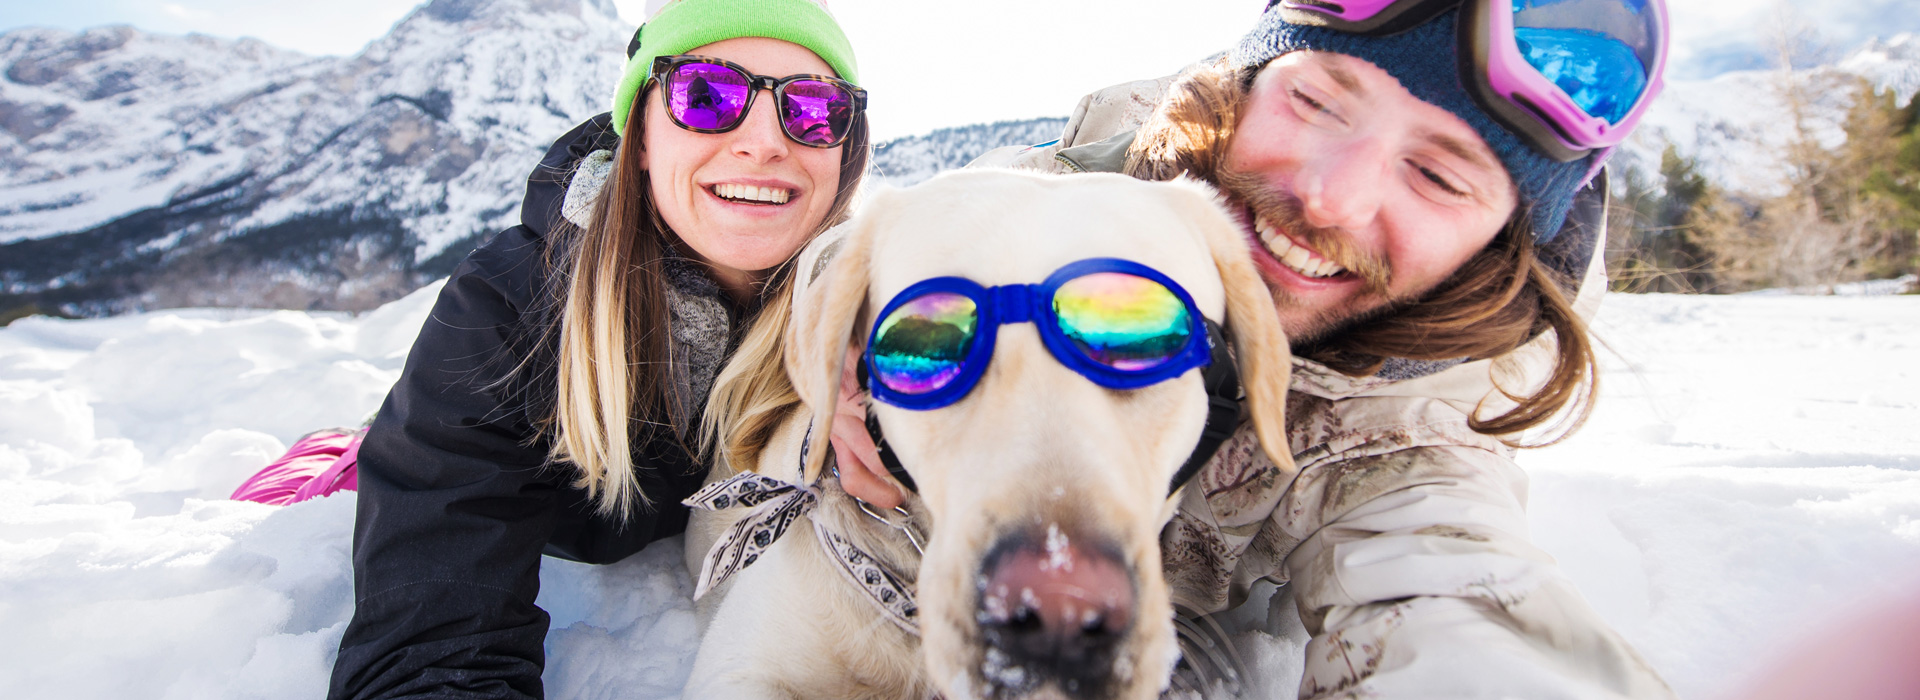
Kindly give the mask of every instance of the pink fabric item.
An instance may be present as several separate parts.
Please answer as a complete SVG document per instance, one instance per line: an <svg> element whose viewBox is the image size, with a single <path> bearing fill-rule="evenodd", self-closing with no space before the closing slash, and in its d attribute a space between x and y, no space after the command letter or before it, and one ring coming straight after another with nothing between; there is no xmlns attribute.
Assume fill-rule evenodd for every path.
<svg viewBox="0 0 1920 700"><path fill-rule="evenodd" d="M309 435L297 441L286 453L239 486L231 496L233 500L251 501L273 505L288 505L345 490L357 490L357 452L366 431L356 430L349 432L325 431Z"/></svg>

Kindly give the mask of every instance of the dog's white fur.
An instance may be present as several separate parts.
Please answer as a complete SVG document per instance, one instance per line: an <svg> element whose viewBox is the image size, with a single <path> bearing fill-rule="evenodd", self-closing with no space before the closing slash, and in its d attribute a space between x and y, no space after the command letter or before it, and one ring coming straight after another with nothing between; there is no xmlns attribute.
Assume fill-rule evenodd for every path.
<svg viewBox="0 0 1920 700"><path fill-rule="evenodd" d="M843 582L828 555L802 523L700 606L707 626L686 696L704 698L917 698L939 693L956 700L981 695L990 686L975 616L982 559L998 539L1020 529L1051 525L1116 544L1136 584L1136 620L1119 653L1113 697L1151 698L1161 690L1176 654L1167 591L1160 569L1159 532L1176 507L1166 487L1199 438L1207 404L1198 371L1142 389L1116 392L1096 385L1052 359L1031 323L1000 326L996 351L984 376L964 400L933 412L874 407L891 445L919 485L908 509L933 532L924 562L900 534L862 514L829 476L817 517L919 585L921 640L888 622L864 594ZM1047 176L1006 171L963 171L870 198L856 218L833 232L832 261L816 276L811 257L801 259L785 365L806 406L779 429L755 471L798 484L820 474L827 449L811 449L807 465L798 463L802 442L826 446L847 348L862 345L878 308L911 283L937 276L962 276L985 286L1040 282L1065 264L1092 257L1124 258L1149 265L1182 284L1205 316L1229 326L1257 434L1276 464L1292 468L1281 430L1290 359L1269 295L1249 261L1242 227L1221 208L1215 191L1193 182L1151 183L1116 175ZM738 514L695 512L686 557L696 572L711 543Z"/></svg>

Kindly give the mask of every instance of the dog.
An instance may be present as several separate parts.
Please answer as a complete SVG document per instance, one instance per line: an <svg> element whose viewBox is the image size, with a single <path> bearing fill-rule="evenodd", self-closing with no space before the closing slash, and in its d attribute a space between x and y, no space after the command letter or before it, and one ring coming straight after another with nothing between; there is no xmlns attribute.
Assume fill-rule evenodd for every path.
<svg viewBox="0 0 1920 700"><path fill-rule="evenodd" d="M883 512L848 497L828 466L828 440L849 349L863 353L884 306L911 285L938 277L961 277L985 287L1037 284L1080 260L1116 259L1144 265L1177 283L1203 318L1230 326L1234 353L1204 344L1209 369L1236 371L1253 427L1275 465L1292 470L1282 431L1291 358L1267 290L1250 262L1242 228L1210 187L1188 180L1159 184L1106 173L1059 176L984 170L947 173L912 188L874 193L855 217L813 242L796 262L792 318L782 362L803 404L779 426L748 473L717 466L688 526L687 566L701 578L700 615L705 629L685 696L701 698L1154 698L1165 688L1178 655L1158 536L1179 502L1173 492L1203 435L1219 417L1201 368L1133 389L1102 386L1058 359L1035 319L976 329L993 336L991 354L964 396L936 409L873 403L869 427L891 452L911 493L902 510ZM1232 398L1225 433L1242 419Z"/></svg>

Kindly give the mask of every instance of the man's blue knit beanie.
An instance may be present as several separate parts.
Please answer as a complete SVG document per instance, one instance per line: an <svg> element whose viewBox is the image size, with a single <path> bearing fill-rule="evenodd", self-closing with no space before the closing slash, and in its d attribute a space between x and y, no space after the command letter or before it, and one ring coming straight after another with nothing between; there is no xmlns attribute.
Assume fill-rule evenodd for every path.
<svg viewBox="0 0 1920 700"><path fill-rule="evenodd" d="M1459 76L1458 43L1455 27L1458 9L1448 11L1408 31L1389 36L1373 37L1284 22L1276 8L1269 8L1257 26L1229 55L1234 66L1258 70L1276 57L1302 49L1338 53L1366 60L1395 77L1415 97L1455 114L1476 130L1504 165L1516 186L1520 207L1531 207L1535 241L1545 244L1559 233L1574 195L1588 171L1593 155L1564 164L1535 150L1484 112L1467 92Z"/></svg>

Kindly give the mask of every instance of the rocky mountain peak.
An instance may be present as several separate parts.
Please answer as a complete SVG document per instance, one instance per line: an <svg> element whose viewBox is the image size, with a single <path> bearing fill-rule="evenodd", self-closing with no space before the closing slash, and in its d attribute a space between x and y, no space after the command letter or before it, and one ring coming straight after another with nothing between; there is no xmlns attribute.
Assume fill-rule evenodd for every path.
<svg viewBox="0 0 1920 700"><path fill-rule="evenodd" d="M88 315L178 305L260 305L362 309L399 295L447 269L481 238L512 224L526 175L554 137L607 107L630 30L607 0L436 0L420 7L354 57L309 57L253 42L149 34L121 26L78 33L30 29L0 34L0 309L27 303Z"/></svg>
<svg viewBox="0 0 1920 700"><path fill-rule="evenodd" d="M20 33L17 37L10 35L6 46L0 48L0 55L15 56L6 69L7 79L17 84L29 86L45 86L67 76L75 66L91 61L102 54L119 49L139 33L130 26L109 26L90 29L82 34L61 36L61 32L49 30Z"/></svg>
<svg viewBox="0 0 1920 700"><path fill-rule="evenodd" d="M1838 63L1839 69L1866 77L1877 86L1892 89L1902 100L1912 98L1920 89L1920 35L1903 33L1884 40L1873 39Z"/></svg>

